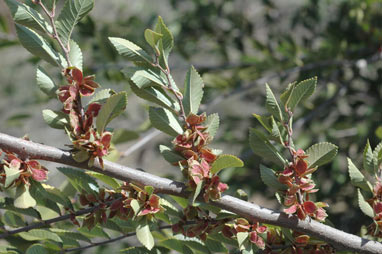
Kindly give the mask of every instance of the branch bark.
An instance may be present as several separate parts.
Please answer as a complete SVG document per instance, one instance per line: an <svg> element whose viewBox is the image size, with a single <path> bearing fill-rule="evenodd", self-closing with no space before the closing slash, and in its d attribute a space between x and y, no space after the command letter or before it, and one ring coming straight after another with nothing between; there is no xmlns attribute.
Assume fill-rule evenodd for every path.
<svg viewBox="0 0 382 254"><path fill-rule="evenodd" d="M378 242L365 239L342 231L309 219L302 221L295 216L289 216L284 213L269 209L226 195L224 195L221 199L210 203L213 205L232 212L252 220L257 220L266 223L292 229L315 237L331 244L336 248L340 250L348 250L359 253L378 254L382 253L382 244ZM160 177L115 163L105 161L103 170L97 162L93 167L88 167L87 163L78 163L72 159L70 153L56 148L13 137L6 134L0 133L0 148L13 152L24 157L55 162L84 169L95 171L121 180L154 187L155 191L159 193L168 194L184 197L189 195L183 183Z"/></svg>

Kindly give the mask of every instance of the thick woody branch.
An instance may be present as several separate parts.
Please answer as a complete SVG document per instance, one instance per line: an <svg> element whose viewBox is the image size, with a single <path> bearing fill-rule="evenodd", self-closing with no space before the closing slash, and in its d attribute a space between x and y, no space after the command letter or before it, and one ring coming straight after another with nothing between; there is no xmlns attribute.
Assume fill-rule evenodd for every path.
<svg viewBox="0 0 382 254"><path fill-rule="evenodd" d="M270 224L288 228L311 235L328 243L340 250L348 250L360 253L378 254L382 253L382 244L375 241L368 240L342 231L309 219L302 221L295 216L288 216L287 214L261 207L255 204L238 199L231 196L225 195L219 200L211 202L213 205L232 212L252 220L256 220ZM182 183L163 178L144 172L114 163L105 161L103 170L97 163L92 167L88 167L86 163L78 163L71 158L70 153L56 148L13 137L5 134L0 134L0 148L10 151L25 157L55 162L102 173L121 180L154 187L156 192L184 197L190 195L186 191L185 185Z"/></svg>

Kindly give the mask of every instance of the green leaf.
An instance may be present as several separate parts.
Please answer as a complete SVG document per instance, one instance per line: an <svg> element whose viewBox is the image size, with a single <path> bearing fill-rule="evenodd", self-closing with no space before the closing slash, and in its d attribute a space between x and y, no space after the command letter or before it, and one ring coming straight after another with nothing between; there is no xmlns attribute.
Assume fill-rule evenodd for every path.
<svg viewBox="0 0 382 254"><path fill-rule="evenodd" d="M70 50L69 55L69 59L71 63L71 65L81 70L82 72L83 68L83 57L81 49L77 43L73 40L70 40L69 43ZM70 67L72 66L67 66Z"/></svg>
<svg viewBox="0 0 382 254"><path fill-rule="evenodd" d="M20 42L29 52L55 66L66 66L62 62L58 53L50 46L46 40L36 33L28 28L20 25L16 24L16 29Z"/></svg>
<svg viewBox="0 0 382 254"><path fill-rule="evenodd" d="M264 135L264 134L259 131L255 129L250 129L249 141L251 148L255 154L267 160L269 160L277 164L282 166L286 164L286 162L282 156L277 150L267 139Z"/></svg>
<svg viewBox="0 0 382 254"><path fill-rule="evenodd" d="M74 151L72 154L72 158L77 162L81 162L79 163L87 161L90 157L89 152L85 150L80 150L78 151Z"/></svg>
<svg viewBox="0 0 382 254"><path fill-rule="evenodd" d="M56 92L58 88L56 84L54 82L49 76L44 69L40 66L39 65L37 69L36 76L37 84L41 91L48 95L49 96L53 97L56 96Z"/></svg>
<svg viewBox="0 0 382 254"><path fill-rule="evenodd" d="M114 189L116 189L120 187L122 185L118 183L118 181L111 177L101 173L90 171L86 171L86 175L87 174L95 178L96 178L105 183Z"/></svg>
<svg viewBox="0 0 382 254"><path fill-rule="evenodd" d="M271 89L267 83L266 86L266 108L270 114L274 116L277 120L282 121L283 121L283 115L278 103Z"/></svg>
<svg viewBox="0 0 382 254"><path fill-rule="evenodd" d="M14 200L10 198L0 198L0 209L4 209L29 216L39 219L41 219L39 212L34 209L30 207L26 209L18 208L14 206Z"/></svg>
<svg viewBox="0 0 382 254"><path fill-rule="evenodd" d="M147 194L147 195L151 196L153 194L154 190L155 189L151 186L144 186L144 189Z"/></svg>
<svg viewBox="0 0 382 254"><path fill-rule="evenodd" d="M205 126L207 126L206 132L208 132L210 137L212 137L213 138L217 132L217 131L219 127L220 122L219 115L216 113L209 115L206 120Z"/></svg>
<svg viewBox="0 0 382 254"><path fill-rule="evenodd" d="M120 253L127 254L161 254L164 253L155 248L150 251L149 251L144 247L131 247L124 249L120 250Z"/></svg>
<svg viewBox="0 0 382 254"><path fill-rule="evenodd" d="M30 194L29 190L29 186L23 185L19 185L16 189L16 193L14 202L14 206L18 208L27 209L25 208L33 207L36 205L36 201Z"/></svg>
<svg viewBox="0 0 382 254"><path fill-rule="evenodd" d="M164 23L163 19L159 16L158 19L158 21L155 28L155 32L162 34L162 38L159 43L159 48L164 54L164 58L166 58L168 57L170 52L174 45L174 41L172 33L170 31Z"/></svg>
<svg viewBox="0 0 382 254"><path fill-rule="evenodd" d="M374 211L372 207L370 205L364 198L362 194L360 189L357 189L358 197L358 204L362 212L366 215L372 218L374 217Z"/></svg>
<svg viewBox="0 0 382 254"><path fill-rule="evenodd" d="M175 200L177 204L178 203L183 209L186 208L188 205L188 200L184 198L176 196L171 195L171 198Z"/></svg>
<svg viewBox="0 0 382 254"><path fill-rule="evenodd" d="M317 81L317 77L313 77L315 78L308 79L300 82L296 85L295 86L290 95L287 106L292 110L294 109L296 105L300 102L302 102L311 96L314 92L316 87Z"/></svg>
<svg viewBox="0 0 382 254"><path fill-rule="evenodd" d="M140 89L156 85L163 87L166 87L166 82L161 75L160 71L156 69L137 66L139 67L130 67L126 68L122 71L125 75L128 78Z"/></svg>
<svg viewBox="0 0 382 254"><path fill-rule="evenodd" d="M91 193L98 193L99 187L96 181L91 177L84 172L83 171L71 168L63 167L57 167L58 172L59 171L66 176L75 189L79 192L86 191L84 192Z"/></svg>
<svg viewBox="0 0 382 254"><path fill-rule="evenodd" d="M171 136L176 136L183 133L183 129L179 123L175 115L168 110L167 109L161 108L149 107L149 118L153 126L159 130Z"/></svg>
<svg viewBox="0 0 382 254"><path fill-rule="evenodd" d="M366 191L372 192L372 188L370 183L366 180L364 176L359 170L353 163L349 157L348 160L348 169L350 178L353 185L357 187L361 188Z"/></svg>
<svg viewBox="0 0 382 254"><path fill-rule="evenodd" d="M43 118L44 120L50 127L58 129L65 129L65 125L66 127L68 124L68 118L67 120L68 115L60 111L53 111L49 109L46 109L42 111Z"/></svg>
<svg viewBox="0 0 382 254"><path fill-rule="evenodd" d="M132 199L130 204L134 212L135 217L139 212L140 210L140 206L137 200L136 199Z"/></svg>
<svg viewBox="0 0 382 254"><path fill-rule="evenodd" d="M5 180L4 187L7 188L17 179L19 178L21 171L12 167L8 167L5 165L4 164L4 169L6 178Z"/></svg>
<svg viewBox="0 0 382 254"><path fill-rule="evenodd" d="M132 61L145 62L152 63L152 60L150 56L141 48L135 44L125 39L113 37L109 37L109 39L120 55L127 57L128 60Z"/></svg>
<svg viewBox="0 0 382 254"><path fill-rule="evenodd" d="M98 103L102 104L105 103L110 96L115 94L115 92L111 89L102 89L95 93L95 94L90 100L87 104L88 105L90 105L92 103Z"/></svg>
<svg viewBox="0 0 382 254"><path fill-rule="evenodd" d="M2 215L1 220L5 225L15 228L19 227L23 227L26 226L26 222L24 222L23 218L18 214L14 212L10 211L4 211L6 212Z"/></svg>
<svg viewBox="0 0 382 254"><path fill-rule="evenodd" d="M204 182L205 181L200 181L197 185L194 193L192 199L192 204L194 204L202 189Z"/></svg>
<svg viewBox="0 0 382 254"><path fill-rule="evenodd" d="M94 0L76 0L74 1L70 0L65 2L65 4L60 13L56 21L57 31L64 45L67 45L69 42L73 31L76 24L91 11L94 5Z"/></svg>
<svg viewBox="0 0 382 254"><path fill-rule="evenodd" d="M278 190L283 190L287 189L287 187L279 182L273 170L261 164L260 165L260 174L262 181L269 187Z"/></svg>
<svg viewBox="0 0 382 254"><path fill-rule="evenodd" d="M33 229L27 232L23 232L19 233L19 236L28 241L45 240L50 240L61 243L62 241L58 235L48 230L42 229Z"/></svg>
<svg viewBox="0 0 382 254"><path fill-rule="evenodd" d="M238 232L236 236L237 236L237 239L238 245L241 251L242 250L244 249L244 242L248 239L249 233L247 232Z"/></svg>
<svg viewBox="0 0 382 254"><path fill-rule="evenodd" d="M323 142L313 145L306 150L308 166L310 168L323 165L333 160L333 159L336 155L339 148L335 145L327 142Z"/></svg>
<svg viewBox="0 0 382 254"><path fill-rule="evenodd" d="M127 103L127 93L125 92L120 92L109 97L106 102L102 107L97 117L96 121L97 133L102 134L106 126L112 119L116 117L123 112L126 107Z"/></svg>
<svg viewBox="0 0 382 254"><path fill-rule="evenodd" d="M177 239L167 239L162 241L161 242L160 240L159 245L167 248L171 250L174 250L179 253L186 254L191 254L193 253L192 250L181 241Z"/></svg>
<svg viewBox="0 0 382 254"><path fill-rule="evenodd" d="M380 142L376 147L374 150L373 155L374 167L375 169L379 169L380 167L380 165L382 161L382 142Z"/></svg>
<svg viewBox="0 0 382 254"><path fill-rule="evenodd" d="M36 208L40 213L42 215L42 219L49 219L53 217L55 217L61 214L61 210L60 209L55 201L54 202L49 198L49 194L41 184L41 183L35 181L33 182L32 182L29 189L30 189L30 193L32 197L36 200L38 206L44 207L42 209L37 207ZM52 216L48 218L47 217L47 216ZM51 210L46 210L48 208Z"/></svg>
<svg viewBox="0 0 382 254"><path fill-rule="evenodd" d="M129 82L132 90L137 96L143 99L153 103L157 104L162 107L164 107L170 110L170 111L177 112L180 108L178 103L176 102L165 93L164 90L158 87L149 87L143 88L141 89L132 82Z"/></svg>
<svg viewBox="0 0 382 254"><path fill-rule="evenodd" d="M192 113L197 114L203 95L203 88L204 84L202 79L193 66L192 65L187 73L184 86L184 96L182 101L183 101L184 110L187 117L190 113Z"/></svg>
<svg viewBox="0 0 382 254"><path fill-rule="evenodd" d="M87 237L91 238L96 237L102 238L106 238L110 239L110 236L99 226L97 225L90 230L88 228L84 227L79 228L78 230L79 232Z"/></svg>
<svg viewBox="0 0 382 254"><path fill-rule="evenodd" d="M150 231L149 225L147 224L140 224L136 229L136 234L138 239L142 244L144 246L149 250L151 250L154 246L154 239Z"/></svg>
<svg viewBox="0 0 382 254"><path fill-rule="evenodd" d="M283 145L283 140L282 135L278 126L276 122L273 117L272 115L271 117L271 121L272 127L270 135L270 138L275 141Z"/></svg>
<svg viewBox="0 0 382 254"><path fill-rule="evenodd" d="M373 152L369 142L369 140L367 140L367 143L364 150L363 155L363 165L364 169L368 171L370 174L374 174L374 169L373 156Z"/></svg>
<svg viewBox="0 0 382 254"><path fill-rule="evenodd" d="M144 33L144 36L146 41L151 47L155 49L157 46L158 41L163 37L163 35L154 31L150 29L146 29Z"/></svg>
<svg viewBox="0 0 382 254"><path fill-rule="evenodd" d="M175 163L176 163L182 160L186 160L182 156L172 151L169 147L162 145L160 145L159 148L160 152L166 161L167 161L172 164Z"/></svg>
<svg viewBox="0 0 382 254"><path fill-rule="evenodd" d="M13 18L15 22L19 24L27 27L36 31L43 33L43 34L52 32L52 28L48 23L37 11L25 4L19 2L15 0L5 0L5 1L9 8L11 12Z"/></svg>
<svg viewBox="0 0 382 254"><path fill-rule="evenodd" d="M253 115L264 128L270 133L272 132L272 128L271 117L267 116L263 116L255 114L253 114Z"/></svg>
<svg viewBox="0 0 382 254"><path fill-rule="evenodd" d="M222 244L222 242L214 240L210 238L207 238L205 242L205 246L213 253L222 252L227 253L228 251L226 247Z"/></svg>
<svg viewBox="0 0 382 254"><path fill-rule="evenodd" d="M292 82L294 83L289 83L287 88L282 94L280 97L280 99L284 106L286 106L287 105L291 94L292 94L293 90L295 87L297 83L298 82Z"/></svg>
<svg viewBox="0 0 382 254"><path fill-rule="evenodd" d="M45 184L41 184L45 191L44 193L44 197L62 205L66 208L68 208L73 209L73 208L72 204L67 195L66 195L58 189L53 186ZM38 183L33 183L36 184Z"/></svg>
<svg viewBox="0 0 382 254"><path fill-rule="evenodd" d="M214 161L210 170L212 174L217 174L221 169L233 167L243 167L244 165L242 160L237 157L233 155L224 154L219 156L218 157L215 161Z"/></svg>
<svg viewBox="0 0 382 254"><path fill-rule="evenodd" d="M41 244L34 244L32 245L26 250L26 254L49 254L49 251Z"/></svg>

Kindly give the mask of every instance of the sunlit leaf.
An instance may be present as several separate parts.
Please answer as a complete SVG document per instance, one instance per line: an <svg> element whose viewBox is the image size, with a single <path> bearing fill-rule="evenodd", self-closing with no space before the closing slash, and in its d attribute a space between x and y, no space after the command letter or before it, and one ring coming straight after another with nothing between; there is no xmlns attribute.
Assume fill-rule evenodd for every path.
<svg viewBox="0 0 382 254"><path fill-rule="evenodd" d="M208 132L210 137L212 137L213 138L216 134L219 127L220 122L219 115L216 113L213 114L209 115L208 114L207 119L205 124L207 127L206 132Z"/></svg>
<svg viewBox="0 0 382 254"><path fill-rule="evenodd" d="M211 173L216 174L222 169L226 168L235 167L243 167L244 165L243 161L237 157L233 155L225 154L221 155L219 155L217 159L213 162L211 169L210 168Z"/></svg>
<svg viewBox="0 0 382 254"><path fill-rule="evenodd" d="M302 81L297 84L291 92L290 97L289 97L287 106L292 110L294 109L296 105L300 102L302 102L311 96L314 92L316 87L317 81L317 77L316 77Z"/></svg>
<svg viewBox="0 0 382 254"><path fill-rule="evenodd" d="M271 89L267 83L266 85L266 108L270 114L274 116L276 120L283 121L283 115L278 103Z"/></svg>
<svg viewBox="0 0 382 254"><path fill-rule="evenodd" d="M14 204L15 207L25 209L30 207L34 207L36 204L36 200L31 196L29 191L29 187L24 185L19 185L16 189L16 193L15 197Z"/></svg>
<svg viewBox="0 0 382 254"><path fill-rule="evenodd" d="M83 57L81 49L77 43L73 40L70 40L69 43L70 50L69 55L69 59L71 63L71 65L81 70L82 72L83 66Z"/></svg>
<svg viewBox="0 0 382 254"><path fill-rule="evenodd" d="M120 55L125 56L128 60L133 61L141 61L151 63L152 61L151 57L141 48L135 44L125 39L113 37L109 37L109 39L116 49Z"/></svg>
<svg viewBox="0 0 382 254"><path fill-rule="evenodd" d="M65 4L60 13L56 21L57 30L61 40L65 46L69 43L72 33L76 24L91 11L94 5L94 0L76 0L74 1L70 0L65 2Z"/></svg>
<svg viewBox="0 0 382 254"><path fill-rule="evenodd" d="M109 97L106 102L102 107L98 114L96 121L97 133L102 134L106 126L109 122L120 114L125 110L127 103L127 93L125 92L120 92Z"/></svg>
<svg viewBox="0 0 382 254"><path fill-rule="evenodd" d="M327 142L324 142L313 145L306 150L306 155L307 153L308 158L306 159L310 168L323 165L333 160L333 159L336 155L339 148L335 145Z"/></svg>
<svg viewBox="0 0 382 254"><path fill-rule="evenodd" d="M58 235L48 230L44 229L33 229L27 232L23 232L19 233L20 237L28 241L45 240L51 240L57 242L62 242L62 241Z"/></svg>
<svg viewBox="0 0 382 254"><path fill-rule="evenodd" d="M366 191L371 192L372 191L372 187L370 183L366 180L364 176L359 170L353 163L349 157L348 160L348 169L350 178L353 185L362 189Z"/></svg>
<svg viewBox="0 0 382 254"><path fill-rule="evenodd" d="M185 160L182 156L172 151L169 147L163 145L159 145L160 153L161 153L165 160L172 164L173 163L177 163L178 161Z"/></svg>
<svg viewBox="0 0 382 254"><path fill-rule="evenodd" d="M44 120L50 127L58 129L64 129L68 124L68 115L60 111L53 111L49 109L46 109L42 111L43 118Z"/></svg>
<svg viewBox="0 0 382 254"><path fill-rule="evenodd" d="M149 118L153 126L159 130L171 136L176 136L183 133L183 130L177 119L175 115L168 110L163 108L161 108L149 107Z"/></svg>
<svg viewBox="0 0 382 254"><path fill-rule="evenodd" d="M154 239L150 231L149 225L145 223L144 224L140 224L136 229L136 234L138 239L142 244L144 246L149 250L151 250L154 246Z"/></svg>
<svg viewBox="0 0 382 254"><path fill-rule="evenodd" d="M364 150L363 155L363 165L364 169L368 171L370 174L374 174L374 169L373 156L373 152L369 142L369 140L367 140L367 143Z"/></svg>
<svg viewBox="0 0 382 254"><path fill-rule="evenodd" d="M184 109L186 116L190 114L191 113L197 114L203 95L203 90L204 84L202 79L198 73L193 66L192 66L187 73L184 86L184 92L183 103Z"/></svg>
<svg viewBox="0 0 382 254"><path fill-rule="evenodd" d="M50 78L46 71L40 66L37 69L36 76L37 84L41 91L48 95L52 97L56 95L57 86L54 81Z"/></svg>
<svg viewBox="0 0 382 254"><path fill-rule="evenodd" d="M362 212L366 215L372 218L374 217L374 213L373 209L370 205L365 199L362 194L360 189L357 189L358 197L358 204Z"/></svg>

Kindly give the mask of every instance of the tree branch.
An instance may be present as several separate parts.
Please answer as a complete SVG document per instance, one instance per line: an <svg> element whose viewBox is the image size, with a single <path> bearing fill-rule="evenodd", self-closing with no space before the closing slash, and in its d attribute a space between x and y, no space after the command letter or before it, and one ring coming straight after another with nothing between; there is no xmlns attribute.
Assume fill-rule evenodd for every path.
<svg viewBox="0 0 382 254"><path fill-rule="evenodd" d="M33 229L45 227L45 226L61 221L67 220L69 219L73 216L75 217L90 213L99 208L99 206L93 206L95 207L85 208L87 209L82 209L73 213L60 216L50 219L46 220L42 220L41 222L33 224L23 227L12 230L8 230L4 233L0 234L0 239L4 238L10 235L15 234L22 232L26 232ZM117 199L105 203L109 205Z"/></svg>
<svg viewBox="0 0 382 254"><path fill-rule="evenodd" d="M302 221L295 216L289 216L284 213L269 209L226 195L224 195L221 199L210 203L215 206L232 212L251 220L257 220L266 223L292 229L313 236L326 242L341 250L348 250L360 253L377 254L382 253L382 244L375 241L368 240L342 231L309 219ZM127 167L119 164L105 161L103 170L97 162L93 167L88 167L87 163L78 163L72 159L70 153L56 148L13 137L5 134L0 133L0 148L7 150L26 157L54 162L94 171L125 181L137 183L142 185L154 187L156 192L184 197L188 197L188 193L184 184Z"/></svg>

